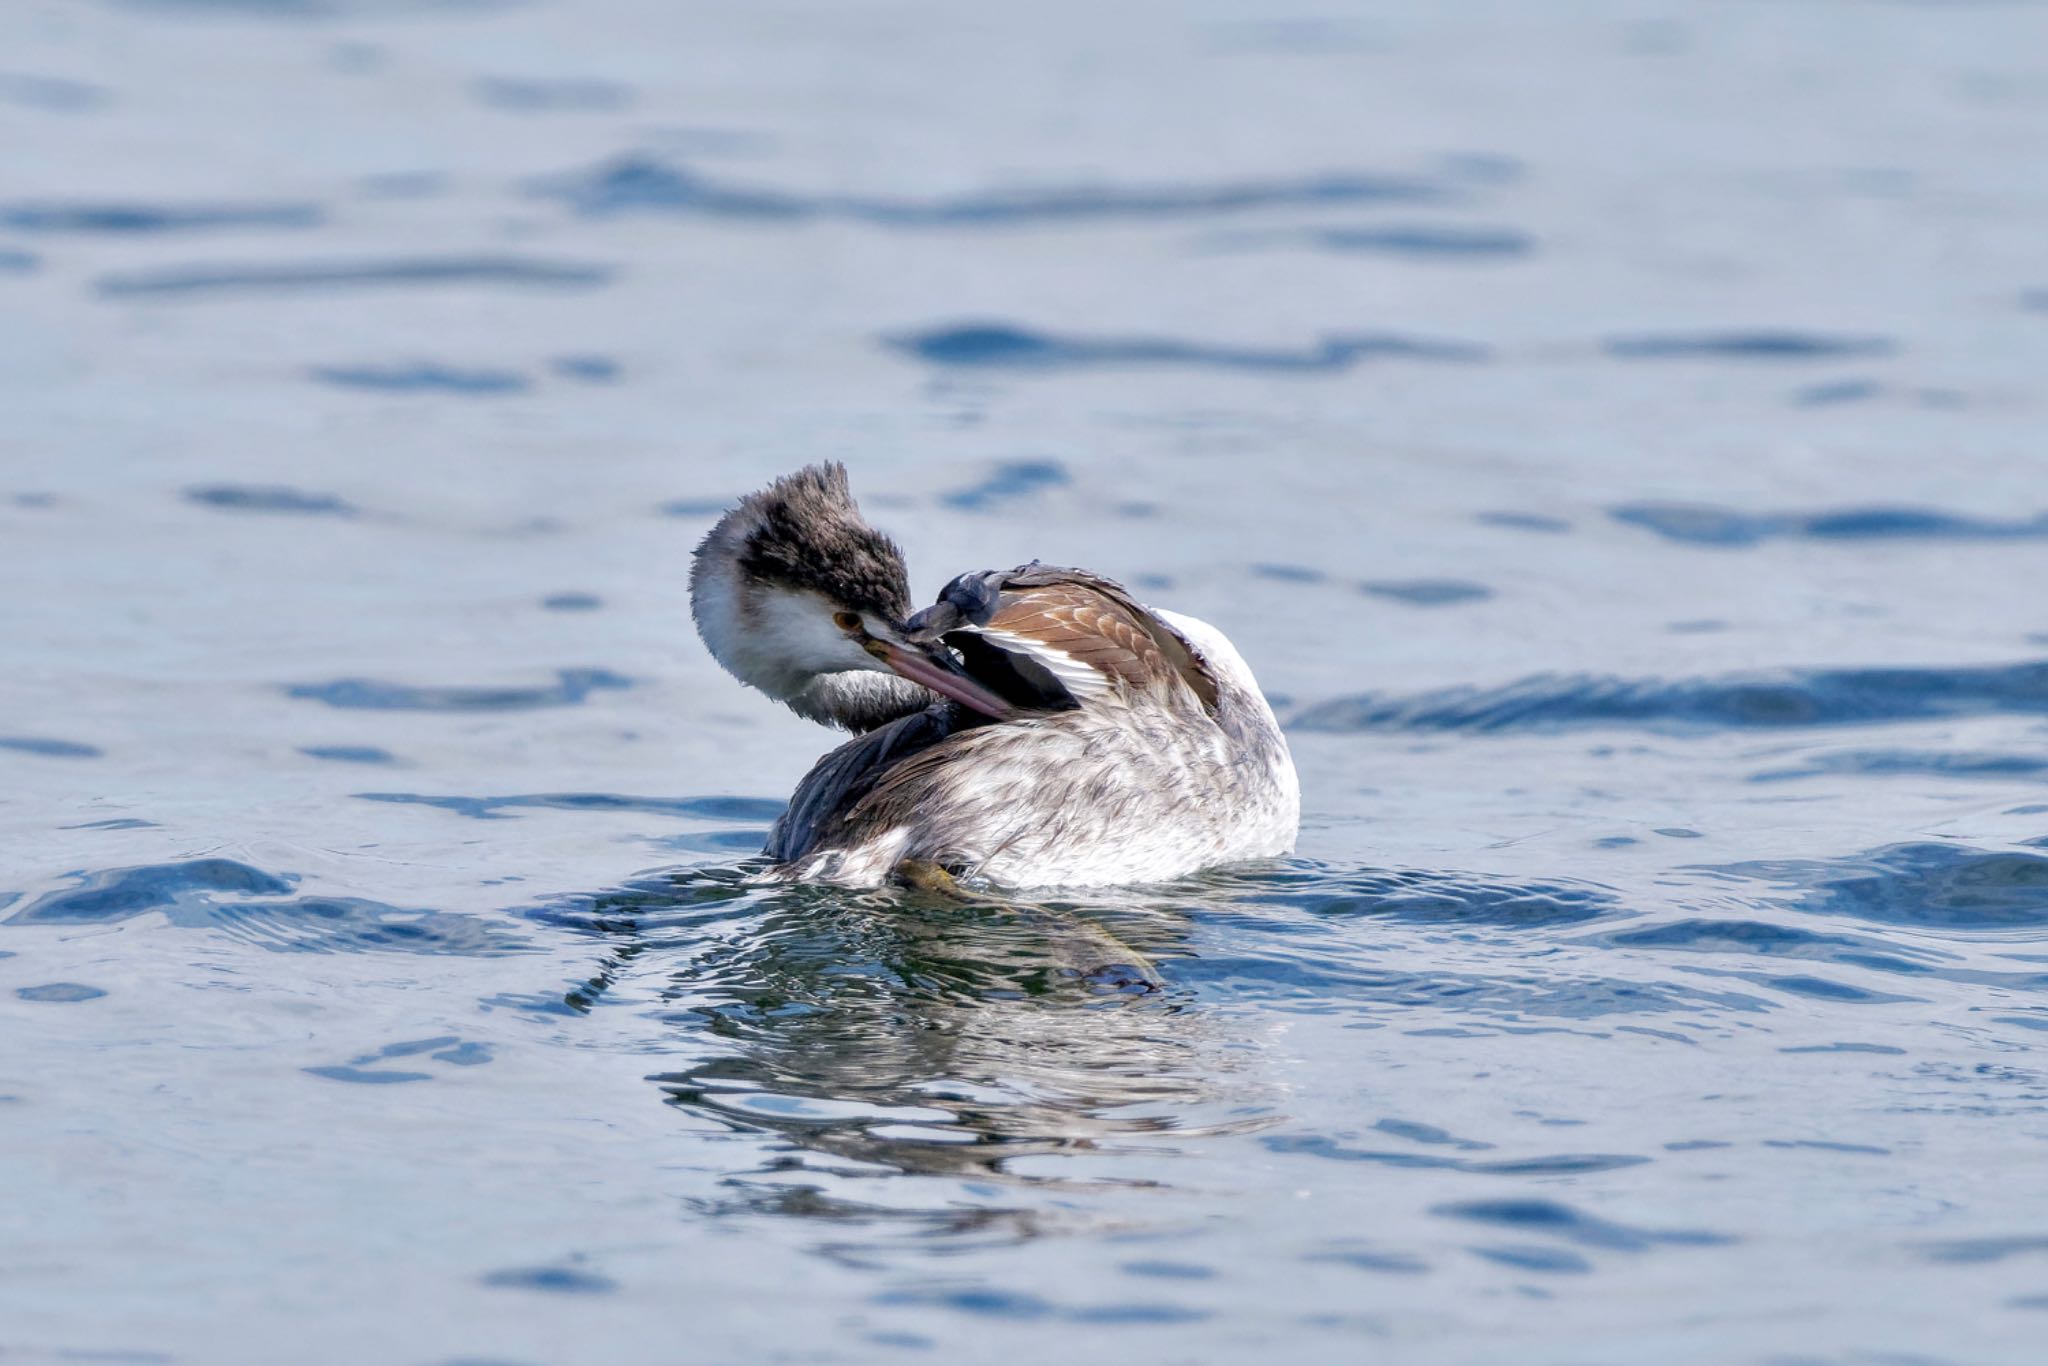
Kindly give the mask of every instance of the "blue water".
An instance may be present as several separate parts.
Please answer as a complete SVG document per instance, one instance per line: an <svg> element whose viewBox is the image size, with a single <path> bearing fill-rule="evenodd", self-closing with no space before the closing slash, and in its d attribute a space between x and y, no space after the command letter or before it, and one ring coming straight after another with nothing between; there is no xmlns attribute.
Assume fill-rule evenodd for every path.
<svg viewBox="0 0 2048 1366"><path fill-rule="evenodd" d="M1433 5L680 5L634 0L24 0L0 10L0 1357L10 1362L1363 1361L1434 1363L2031 1363L2048 1323L2048 509L2048 8L2036 3ZM1039 559L1090 565L1233 635L1286 719L1306 790L1299 857L1164 886L1029 902L747 887L742 876L787 793L830 738L731 684L693 639L684 586L690 548L732 497L812 458L840 458L928 595L959 571Z"/></svg>

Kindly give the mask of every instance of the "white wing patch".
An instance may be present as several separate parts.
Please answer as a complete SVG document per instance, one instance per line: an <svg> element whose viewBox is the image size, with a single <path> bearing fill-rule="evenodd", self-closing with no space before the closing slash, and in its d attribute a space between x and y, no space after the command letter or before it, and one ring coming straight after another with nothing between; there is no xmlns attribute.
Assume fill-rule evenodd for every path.
<svg viewBox="0 0 2048 1366"><path fill-rule="evenodd" d="M979 628L976 632L981 638L1003 650L1029 658L1048 670L1077 700L1090 701L1108 697L1112 691L1112 681L1104 672L1056 647L1040 641L999 629Z"/></svg>

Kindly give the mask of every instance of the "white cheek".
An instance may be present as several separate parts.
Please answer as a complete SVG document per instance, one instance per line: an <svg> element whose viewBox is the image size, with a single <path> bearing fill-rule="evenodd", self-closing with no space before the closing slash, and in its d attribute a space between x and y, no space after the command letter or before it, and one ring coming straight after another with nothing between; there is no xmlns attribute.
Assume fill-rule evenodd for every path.
<svg viewBox="0 0 2048 1366"><path fill-rule="evenodd" d="M833 611L824 601L807 594L770 591L759 604L759 634L763 646L796 667L813 674L857 670L875 670L883 667L832 621Z"/></svg>

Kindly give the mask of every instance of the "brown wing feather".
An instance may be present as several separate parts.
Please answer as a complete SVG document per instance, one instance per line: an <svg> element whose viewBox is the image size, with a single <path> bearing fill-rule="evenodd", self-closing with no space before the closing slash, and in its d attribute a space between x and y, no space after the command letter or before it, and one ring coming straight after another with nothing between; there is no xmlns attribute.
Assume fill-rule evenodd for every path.
<svg viewBox="0 0 2048 1366"><path fill-rule="evenodd" d="M1136 689L1168 686L1176 675L1213 711L1217 693L1205 661L1177 634L1112 581L1079 570L1034 567L1014 572L1005 580L996 610L985 626L1053 646Z"/></svg>

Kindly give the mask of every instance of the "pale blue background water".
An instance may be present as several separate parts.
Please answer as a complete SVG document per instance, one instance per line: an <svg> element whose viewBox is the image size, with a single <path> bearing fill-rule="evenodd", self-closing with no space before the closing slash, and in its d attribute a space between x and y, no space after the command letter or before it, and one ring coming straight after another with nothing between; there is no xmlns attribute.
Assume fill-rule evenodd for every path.
<svg viewBox="0 0 2048 1366"><path fill-rule="evenodd" d="M0 16L0 1360L744 1363L756 1361L2033 1362L2048 1331L2048 387L2048 9L2033 3L1146 4L674 4L666 0L12 0ZM686 554L725 500L817 457L842 458L927 594L957 571L1040 558L1090 565L1229 630L1290 717L1307 807L1299 861L1040 913L733 887L730 875L827 738L730 684L688 628ZM1164 985L1144 994L1087 971L1142 952Z"/></svg>

